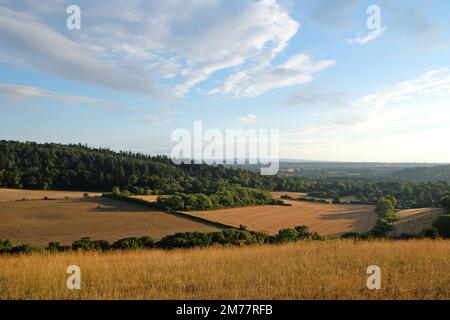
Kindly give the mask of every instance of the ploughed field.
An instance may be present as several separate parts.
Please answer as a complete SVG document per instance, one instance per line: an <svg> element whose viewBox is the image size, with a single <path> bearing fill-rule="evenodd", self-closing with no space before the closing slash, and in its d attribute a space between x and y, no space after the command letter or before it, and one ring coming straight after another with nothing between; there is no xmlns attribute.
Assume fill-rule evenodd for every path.
<svg viewBox="0 0 450 320"><path fill-rule="evenodd" d="M57 241L63 244L68 244L83 237L90 237L95 240L106 240L111 242L126 237L132 237L149 236L157 240L167 235L179 232L197 231L206 232L218 230L215 226L164 212L150 209L145 206L100 197L96 198L81 198L53 200L7 201L0 202L0 239L9 239L14 244L28 243L32 245L46 245L52 241Z"/></svg>
<svg viewBox="0 0 450 320"><path fill-rule="evenodd" d="M450 299L450 241L438 240L413 240L407 241L377 240L371 241L327 240L323 241L309 241L279 245L270 245L227 248L213 247L203 249L173 250L114 251L105 253L93 252L71 252L56 254L34 254L26 256L0 256L0 299L240 299ZM74 264L81 268L81 290L68 290L66 286L67 275L66 268ZM369 265L378 265L381 270L381 290L369 290L366 286L369 275L366 271Z"/></svg>
<svg viewBox="0 0 450 320"><path fill-rule="evenodd" d="M262 231L270 233L276 233L281 229L295 226L304 225L308 226L311 231L315 231L322 235L329 236L342 234L348 232L356 232L360 233L369 231L375 226L378 216L375 211L375 207L368 205L328 204L314 203L291 200L283 200L287 204L291 204L291 206L268 205L260 206L203 211L190 211L185 213L197 217L231 226L238 227L244 224L249 230Z"/></svg>

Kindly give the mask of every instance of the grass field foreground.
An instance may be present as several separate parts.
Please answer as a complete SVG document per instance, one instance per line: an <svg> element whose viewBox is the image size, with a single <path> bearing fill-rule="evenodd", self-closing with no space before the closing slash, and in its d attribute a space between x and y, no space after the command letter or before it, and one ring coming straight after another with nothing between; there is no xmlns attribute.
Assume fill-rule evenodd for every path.
<svg viewBox="0 0 450 320"><path fill-rule="evenodd" d="M126 252L92 253L77 252L58 254L0 257L0 299L450 299L450 241L436 240L391 241L385 240L373 241L329 240L321 242L303 242L293 244L236 248L215 248L167 251L158 250ZM66 267L74 264L81 268L81 290L70 290L66 288ZM369 290L366 286L367 277L366 268L374 264L381 268L381 290Z"/></svg>

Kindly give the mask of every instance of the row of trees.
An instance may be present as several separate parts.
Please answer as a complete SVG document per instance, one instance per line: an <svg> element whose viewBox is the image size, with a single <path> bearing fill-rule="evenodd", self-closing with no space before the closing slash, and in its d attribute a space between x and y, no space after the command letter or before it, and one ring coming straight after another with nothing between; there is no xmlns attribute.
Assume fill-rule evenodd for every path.
<svg viewBox="0 0 450 320"><path fill-rule="evenodd" d="M0 254L16 254L38 252L60 252L72 250L73 251L96 251L119 250L147 249L152 248L170 249L181 248L206 247L215 245L220 246L237 246L272 243L273 244L299 241L304 240L322 240L321 236L314 232L310 232L306 226L300 226L292 228L280 230L277 235L270 235L266 233L248 231L243 225L240 230L234 229L229 229L216 232L203 233L199 232L192 232L178 233L164 237L159 241L155 241L149 237L144 237L138 238L134 237L121 239L111 244L107 241L103 240L93 240L87 237L75 241L69 246L63 246L56 242L50 242L46 248L38 247L33 247L27 244L23 244L18 246L12 246L11 242L7 240L0 240Z"/></svg>

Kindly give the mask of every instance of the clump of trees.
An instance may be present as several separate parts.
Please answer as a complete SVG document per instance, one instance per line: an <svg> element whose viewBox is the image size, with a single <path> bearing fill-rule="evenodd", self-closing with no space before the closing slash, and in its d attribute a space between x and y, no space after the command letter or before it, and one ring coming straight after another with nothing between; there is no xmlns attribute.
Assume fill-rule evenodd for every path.
<svg viewBox="0 0 450 320"><path fill-rule="evenodd" d="M111 244L104 240L92 240L88 236L75 241L69 246L61 246L59 242L50 242L46 248L38 247L33 247L27 244L12 246L11 242L7 240L0 240L0 254L29 254L35 252L49 252L78 251L97 251L120 250L130 250L155 248L166 249L187 248L217 246L240 246L262 244L272 244L292 242L304 240L322 240L323 238L315 232L310 232L306 226L298 226L298 227L280 230L277 235L270 235L266 233L249 231L242 227L239 229L228 229L220 231L207 233L197 232L186 232L169 235L156 242L151 237L133 237L121 239L116 241Z"/></svg>
<svg viewBox="0 0 450 320"><path fill-rule="evenodd" d="M159 197L157 203L159 206L170 210L180 210L184 211L195 210L207 210L225 208L257 205L270 204L278 204L272 197L270 193L262 190L242 187L237 185L227 188L222 188L213 194L207 195L200 193L193 194L179 193L175 193L174 195L165 197Z"/></svg>
<svg viewBox="0 0 450 320"><path fill-rule="evenodd" d="M388 196L383 196L378 199L376 203L376 211L379 215L380 219L384 221L389 223L395 221L397 218L397 212L396 208L397 204L397 201L394 196L390 195L386 195Z"/></svg>

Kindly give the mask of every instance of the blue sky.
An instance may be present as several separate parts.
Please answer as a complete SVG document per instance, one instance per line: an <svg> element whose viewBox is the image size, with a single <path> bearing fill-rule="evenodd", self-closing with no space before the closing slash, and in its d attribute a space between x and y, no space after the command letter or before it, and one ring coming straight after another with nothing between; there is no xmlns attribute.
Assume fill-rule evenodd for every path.
<svg viewBox="0 0 450 320"><path fill-rule="evenodd" d="M66 1L0 0L0 139L45 142L78 143L121 150L169 154L174 144L169 138L176 128L192 129L195 120L201 120L207 128L279 129L281 158L344 161L431 162L450 162L449 136L450 132L450 1L366 1L350 0L332 1L245 0L89 1ZM81 30L68 30L66 8L73 3L81 8ZM369 30L365 22L371 15L365 11L372 4L380 8L380 31Z"/></svg>

